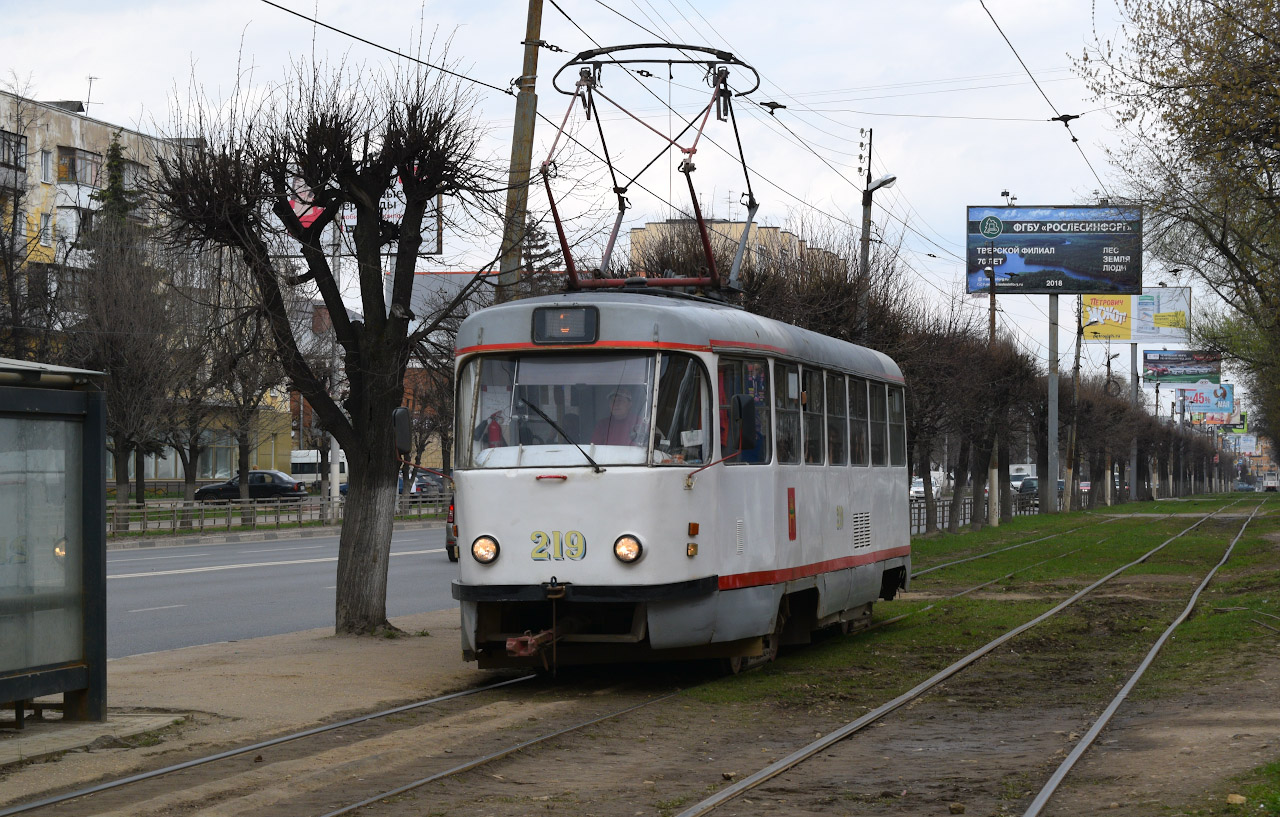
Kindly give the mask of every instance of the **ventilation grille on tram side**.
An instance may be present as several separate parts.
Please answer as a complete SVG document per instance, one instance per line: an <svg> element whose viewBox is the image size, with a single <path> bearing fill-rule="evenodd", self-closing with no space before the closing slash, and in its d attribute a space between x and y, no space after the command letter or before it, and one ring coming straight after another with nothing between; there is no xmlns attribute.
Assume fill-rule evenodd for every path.
<svg viewBox="0 0 1280 817"><path fill-rule="evenodd" d="M741 556L744 552L744 522L742 519L738 519L735 526L736 538L736 553Z"/></svg>
<svg viewBox="0 0 1280 817"><path fill-rule="evenodd" d="M871 535L870 512L860 512L851 515L852 531L852 543L855 548L869 547L871 544Z"/></svg>

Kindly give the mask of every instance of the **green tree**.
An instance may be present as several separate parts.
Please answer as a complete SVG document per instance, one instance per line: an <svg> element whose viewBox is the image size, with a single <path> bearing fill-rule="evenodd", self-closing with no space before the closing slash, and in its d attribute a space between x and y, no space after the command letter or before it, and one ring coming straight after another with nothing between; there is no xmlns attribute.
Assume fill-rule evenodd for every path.
<svg viewBox="0 0 1280 817"><path fill-rule="evenodd" d="M1223 320L1205 323L1199 340L1238 360L1258 386L1255 399L1280 392L1280 230L1280 48L1280 7L1268 0L1120 0L1124 36L1115 41L1096 39L1076 65L1097 96L1108 105L1127 138L1113 154L1115 165L1125 175L1127 195L1146 206L1146 242L1149 253L1169 267L1189 269L1227 304Z"/></svg>

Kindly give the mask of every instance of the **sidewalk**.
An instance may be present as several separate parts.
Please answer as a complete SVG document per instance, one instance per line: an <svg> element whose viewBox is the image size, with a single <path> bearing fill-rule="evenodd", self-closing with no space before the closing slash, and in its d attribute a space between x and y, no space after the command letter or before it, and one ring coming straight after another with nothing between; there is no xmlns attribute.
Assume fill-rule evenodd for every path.
<svg viewBox="0 0 1280 817"><path fill-rule="evenodd" d="M172 536L133 536L107 537L107 550L117 550L195 545L200 546L216 544L270 541L340 536L341 525L300 528L267 529L238 531L212 531L205 533L194 533ZM440 528L445 524L442 519L398 521L394 523L394 531Z"/></svg>
<svg viewBox="0 0 1280 817"><path fill-rule="evenodd" d="M0 730L0 806L33 801L55 791L81 788L101 780L144 771L347 717L449 692L496 678L461 661L459 616L455 609L395 618L391 621L409 635L398 639L338 637L329 628L127 657L108 662L108 720L102 724L29 720L23 731Z"/></svg>

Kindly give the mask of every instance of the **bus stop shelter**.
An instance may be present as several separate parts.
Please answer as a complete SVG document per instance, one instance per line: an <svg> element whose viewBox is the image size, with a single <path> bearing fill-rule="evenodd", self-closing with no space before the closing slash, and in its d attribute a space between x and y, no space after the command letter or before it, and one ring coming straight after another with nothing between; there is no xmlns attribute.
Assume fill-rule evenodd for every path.
<svg viewBox="0 0 1280 817"><path fill-rule="evenodd" d="M13 721L0 720L3 726L20 728L33 699L61 694L64 720L104 720L106 715L105 406L102 373L0 358L0 710L13 709Z"/></svg>

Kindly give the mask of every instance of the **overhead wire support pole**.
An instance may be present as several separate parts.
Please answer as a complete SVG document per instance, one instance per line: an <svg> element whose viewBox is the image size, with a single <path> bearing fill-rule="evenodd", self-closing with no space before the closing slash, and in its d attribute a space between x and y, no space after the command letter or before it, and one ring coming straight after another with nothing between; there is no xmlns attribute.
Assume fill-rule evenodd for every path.
<svg viewBox="0 0 1280 817"><path fill-rule="evenodd" d="M1000 432L997 420L992 420L992 446L988 463L988 526L999 527L1000 518L998 474L999 470L998 457L998 439ZM996 342L996 293L995 270L993 265L987 267L989 282L990 303L989 310L989 351L994 353ZM994 255L990 258L994 263Z"/></svg>
<svg viewBox="0 0 1280 817"><path fill-rule="evenodd" d="M1047 388L1047 473L1041 481L1041 511L1048 513L1058 513L1057 485L1059 460L1058 450L1059 428L1058 394L1059 390L1058 333L1058 294L1049 294L1049 341L1048 345L1049 369Z"/></svg>
<svg viewBox="0 0 1280 817"><path fill-rule="evenodd" d="M538 53L541 42L541 26L543 0L529 0L522 72L519 81L510 163L501 259L496 296L499 302L513 298L518 280L528 203L528 196L537 108L536 86Z"/></svg>

